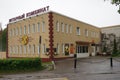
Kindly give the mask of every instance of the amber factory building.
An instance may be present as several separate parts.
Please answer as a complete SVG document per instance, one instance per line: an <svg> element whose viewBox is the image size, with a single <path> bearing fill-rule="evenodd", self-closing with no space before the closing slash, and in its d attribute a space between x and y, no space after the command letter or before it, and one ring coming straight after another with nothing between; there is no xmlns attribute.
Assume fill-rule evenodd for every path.
<svg viewBox="0 0 120 80"><path fill-rule="evenodd" d="M23 15L13 19L10 19L8 26L7 24L8 34L8 44L7 57L23 58L24 57L39 57L43 59L41 60L49 60L58 59L64 58L73 57L74 54L77 54L77 57L84 57L95 56L96 54L96 53L100 52L100 32L100 28L94 26L80 21L69 17L52 11L46 11L48 12L44 12L38 15L31 16L32 14L28 14L28 16L30 15L30 17L29 17L22 19L25 16ZM16 20L19 19L21 20Z"/></svg>

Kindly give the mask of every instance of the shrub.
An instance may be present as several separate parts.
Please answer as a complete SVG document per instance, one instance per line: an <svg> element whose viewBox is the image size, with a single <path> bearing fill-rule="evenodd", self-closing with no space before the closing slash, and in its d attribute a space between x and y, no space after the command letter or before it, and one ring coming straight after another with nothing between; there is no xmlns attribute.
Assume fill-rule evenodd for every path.
<svg viewBox="0 0 120 80"><path fill-rule="evenodd" d="M27 58L23 59L12 59L0 60L0 71L14 71L27 70L38 70L42 69L41 59L39 58Z"/></svg>

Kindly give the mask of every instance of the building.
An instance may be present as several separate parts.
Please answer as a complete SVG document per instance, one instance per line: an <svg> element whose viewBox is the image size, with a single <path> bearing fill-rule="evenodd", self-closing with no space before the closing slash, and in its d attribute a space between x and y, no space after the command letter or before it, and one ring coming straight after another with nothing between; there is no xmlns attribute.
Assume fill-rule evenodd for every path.
<svg viewBox="0 0 120 80"><path fill-rule="evenodd" d="M116 39L117 47L118 50L120 50L120 25L116 25L114 26L110 26L101 28L102 38L101 37L102 41L102 51L106 46L107 50L106 48L107 51L105 52L111 53L113 49L114 45L114 39Z"/></svg>
<svg viewBox="0 0 120 80"><path fill-rule="evenodd" d="M78 57L87 57L90 55L94 56L97 53L95 52L100 52L99 44L100 42L100 29L92 25L79 21L69 17L52 11L48 11L49 6L37 10L33 11L14 18L10 19L7 27L8 29L8 49L7 53L8 57L40 57L45 60L49 59L62 58L72 57L76 52Z"/></svg>

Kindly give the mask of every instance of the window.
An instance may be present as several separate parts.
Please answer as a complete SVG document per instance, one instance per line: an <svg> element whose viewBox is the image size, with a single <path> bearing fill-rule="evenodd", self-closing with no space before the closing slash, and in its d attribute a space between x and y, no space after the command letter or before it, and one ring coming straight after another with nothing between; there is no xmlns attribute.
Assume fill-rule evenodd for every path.
<svg viewBox="0 0 120 80"><path fill-rule="evenodd" d="M35 32L35 24L33 24L33 30L32 28L34 34Z"/></svg>
<svg viewBox="0 0 120 80"><path fill-rule="evenodd" d="M26 34L26 26L24 26L24 34Z"/></svg>
<svg viewBox="0 0 120 80"><path fill-rule="evenodd" d="M38 54L40 54L40 43L38 46Z"/></svg>
<svg viewBox="0 0 120 80"><path fill-rule="evenodd" d="M22 34L22 28L21 26L19 30L21 31L19 31L21 36Z"/></svg>
<svg viewBox="0 0 120 80"><path fill-rule="evenodd" d="M42 25L42 32L45 32L45 22L43 20Z"/></svg>
<svg viewBox="0 0 120 80"><path fill-rule="evenodd" d="M70 32L71 34L72 32L72 26L71 25L69 26Z"/></svg>
<svg viewBox="0 0 120 80"><path fill-rule="evenodd" d="M96 33L96 37L99 38L99 33Z"/></svg>
<svg viewBox="0 0 120 80"><path fill-rule="evenodd" d="M19 53L22 54L22 45L20 45L19 48Z"/></svg>
<svg viewBox="0 0 120 80"><path fill-rule="evenodd" d="M42 51L43 49L43 54L47 53L46 52L46 48L45 44L43 44L43 48Z"/></svg>
<svg viewBox="0 0 120 80"><path fill-rule="evenodd" d="M64 44L62 44L62 51L63 55L65 51L64 48Z"/></svg>
<svg viewBox="0 0 120 80"><path fill-rule="evenodd" d="M12 36L14 36L14 29L12 29Z"/></svg>
<svg viewBox="0 0 120 80"><path fill-rule="evenodd" d="M57 52L59 55L59 44L57 44Z"/></svg>
<svg viewBox="0 0 120 80"><path fill-rule="evenodd" d="M28 45L28 54L30 54L31 49L31 45Z"/></svg>
<svg viewBox="0 0 120 80"><path fill-rule="evenodd" d="M33 45L33 49L32 50L34 55L35 51L35 45Z"/></svg>
<svg viewBox="0 0 120 80"><path fill-rule="evenodd" d="M68 29L69 31L68 26L68 25L66 23L66 33L68 33Z"/></svg>
<svg viewBox="0 0 120 80"><path fill-rule="evenodd" d="M89 30L85 29L85 36L88 36L88 31Z"/></svg>
<svg viewBox="0 0 120 80"><path fill-rule="evenodd" d="M62 32L64 32L64 23L61 23L62 27L61 30L62 28Z"/></svg>
<svg viewBox="0 0 120 80"><path fill-rule="evenodd" d="M80 35L80 28L78 26L76 30L77 35Z"/></svg>
<svg viewBox="0 0 120 80"><path fill-rule="evenodd" d="M57 20L56 25L56 31L59 32L59 27L60 29L59 23Z"/></svg>
<svg viewBox="0 0 120 80"><path fill-rule="evenodd" d="M16 34L16 29L14 29L14 37Z"/></svg>
<svg viewBox="0 0 120 80"><path fill-rule="evenodd" d="M76 52L79 53L88 53L88 46L83 46L77 45L76 48Z"/></svg>
<svg viewBox="0 0 120 80"><path fill-rule="evenodd" d="M10 30L10 36L12 36L12 30Z"/></svg>
<svg viewBox="0 0 120 80"><path fill-rule="evenodd" d="M13 46L13 52L15 55L15 46Z"/></svg>
<svg viewBox="0 0 120 80"><path fill-rule="evenodd" d="M14 34L18 35L18 28L16 28L16 33Z"/></svg>
<svg viewBox="0 0 120 80"><path fill-rule="evenodd" d="M18 54L18 46L16 46L16 54Z"/></svg>
<svg viewBox="0 0 120 80"><path fill-rule="evenodd" d="M24 45L24 52L26 55L26 45Z"/></svg>
<svg viewBox="0 0 120 80"><path fill-rule="evenodd" d="M93 37L95 37L95 32L93 32Z"/></svg>
<svg viewBox="0 0 120 80"><path fill-rule="evenodd" d="M30 32L30 23L28 26L28 35Z"/></svg>
<svg viewBox="0 0 120 80"><path fill-rule="evenodd" d="M12 52L12 47L11 45L9 51L11 55Z"/></svg>
<svg viewBox="0 0 120 80"><path fill-rule="evenodd" d="M37 32L40 32L40 23L38 21L37 26L38 24L37 28L38 26L37 30L38 28Z"/></svg>

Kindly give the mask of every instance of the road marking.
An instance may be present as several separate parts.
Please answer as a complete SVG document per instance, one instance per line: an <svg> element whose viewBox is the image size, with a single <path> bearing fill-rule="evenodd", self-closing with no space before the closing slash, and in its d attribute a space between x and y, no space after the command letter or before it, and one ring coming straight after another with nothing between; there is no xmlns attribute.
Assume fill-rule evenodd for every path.
<svg viewBox="0 0 120 80"><path fill-rule="evenodd" d="M42 80L69 80L66 78L52 78L50 79L39 79Z"/></svg>

